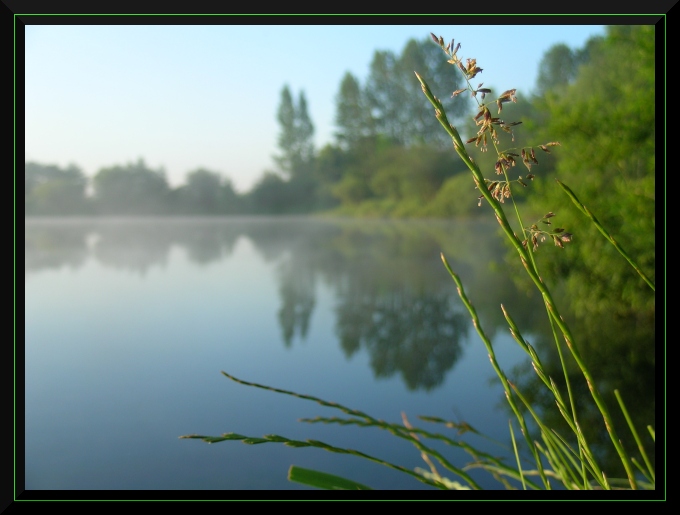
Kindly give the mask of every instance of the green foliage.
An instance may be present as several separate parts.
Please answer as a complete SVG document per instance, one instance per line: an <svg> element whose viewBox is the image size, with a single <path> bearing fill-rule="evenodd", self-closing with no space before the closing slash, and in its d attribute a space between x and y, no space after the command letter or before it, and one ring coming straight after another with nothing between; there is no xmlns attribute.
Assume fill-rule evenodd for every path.
<svg viewBox="0 0 680 515"><path fill-rule="evenodd" d="M422 443L419 437L440 439L451 445L462 447L475 457L476 465L488 471L507 488L514 488L507 479L519 480L522 488L554 489L553 480L568 490L655 489L654 464L617 388L612 389L621 416L613 417L609 408L612 397L602 393L591 372L592 357L584 359L583 349L559 308L553 294L542 277L535 254L541 241L548 239L561 249L573 241L573 234L552 225L553 209L545 209L533 225L525 225L512 191L524 182L509 177L518 159L529 169L537 162L533 147L501 148L500 131L511 133L514 126L491 113L491 108L502 110L504 103L517 102L515 90L507 90L488 102L483 101L492 90L473 87L470 82L481 70L474 59L463 60L457 53L460 47L432 34L432 39L464 77L467 89L478 100L477 133L464 143L458 130L449 120L444 105L417 71L416 77L439 122L453 142L454 149L468 169L482 201L492 209L502 231L545 304L546 315L554 336L555 363L547 363L524 337L510 310L500 306L514 340L529 355L535 376L530 389L523 391L499 366L491 341L460 279L442 253L442 259L488 353L492 365L504 389L508 405L519 426L523 442L516 441L512 423L509 427L516 458L516 469L504 465L465 444L412 427L405 419L403 425L389 424L364 413L309 396L239 380L223 372L228 378L246 385L311 400L344 411L350 418L316 418L303 421L378 427L413 443L432 470L427 473L409 470L354 450L338 448L316 440L294 441L278 435L255 438L229 433L219 437L188 435L183 437L207 441L240 440L253 444L274 442L297 447L312 446L335 452L351 454L397 469L437 488L447 489L461 484L441 477L430 457L467 483L463 487L480 488L464 469L455 466L437 451ZM607 188L636 214L654 203L653 184L648 178L653 169L654 106L646 102L653 92L653 27L610 27L606 41L589 46L586 55L590 61L578 69L573 85L561 84L575 75L576 58L562 47L555 48L546 62L561 62L566 68L547 66L543 68L543 87L549 87L558 70L565 73L559 86L546 93L545 102L554 115L547 126L561 133L572 146L571 157L557 163L558 174L568 162L571 178L580 179L586 196L590 184L596 190ZM625 239L642 246L643 267L634 260L612 236L611 226L592 213L570 187L558 181L567 202L573 202L601 237L591 241L607 245L648 289L654 290L653 276L650 280L643 265L653 266L653 236L646 233L655 224L640 223ZM371 187L398 201L404 193L397 185L405 173L388 157L388 165L372 175ZM466 148L465 143L496 151L495 178L488 179ZM390 53L381 53L375 63L381 81L374 81L377 93L389 83L385 72L397 65ZM618 460L616 466L593 450L593 441L608 440ZM639 451L634 455L619 436L617 424L623 417ZM604 258L598 247L595 252L577 251L585 271L587 265L604 274L592 257ZM621 305L629 304L628 311L640 311L636 298L624 285ZM558 410L537 411L538 391ZM513 229L506 215L505 199L511 204L520 229ZM530 456L531 469L524 467L519 453L521 444ZM550 148L562 145L555 140L535 146L550 155ZM609 267L609 286L621 288L622 283ZM605 215L609 215L614 202L600 194ZM317 486L334 487L334 480L324 484L322 476L316 476ZM583 290L597 285L578 276ZM630 56L641 60L630 70ZM643 245L651 240L652 249L645 254ZM611 478L611 471L624 474L625 478ZM390 317L386 317L385 329L390 334ZM537 485L529 479L535 474L540 479ZM359 305L354 317L365 311ZM655 431L648 425L652 440ZM531 435L535 426L539 436Z"/></svg>
<svg viewBox="0 0 680 515"><path fill-rule="evenodd" d="M583 49L572 49L563 43L557 44L550 48L544 55L539 66L538 77L536 83L536 94L540 96L549 91L556 91L565 88L574 81L579 71L579 66L589 61L591 52L601 42L601 37L597 36L590 39Z"/></svg>
<svg viewBox="0 0 680 515"><path fill-rule="evenodd" d="M294 465L289 468L288 480L316 488L330 490L371 490L371 488L359 483L335 475L295 466Z"/></svg>
<svg viewBox="0 0 680 515"><path fill-rule="evenodd" d="M300 92L297 104L293 100L292 95L288 86L284 86L281 93L281 101L277 116L281 129L278 141L281 154L274 157L282 171L292 177L311 173L311 168L314 156L314 147L313 143L314 127L309 115L306 98L304 91Z"/></svg>
<svg viewBox="0 0 680 515"><path fill-rule="evenodd" d="M468 308L478 331L488 350L493 364L506 392L508 402L522 428L528 449L532 452L540 469L539 452L544 452L566 488L587 488L593 480L600 488L610 489L612 485L600 465L581 429L577 417L576 396L571 387L569 367L564 357L570 357L588 386L590 395L600 414L607 434L618 455L631 489L640 488L632 467L639 464L625 450L615 428L612 417L604 398L595 384L589 368L583 358L570 327L558 310L552 294L539 274L539 269L533 254L538 247L537 233L551 238L558 247L564 248L564 244L572 241L573 236L560 228L540 230L535 224L526 228L515 204L515 213L522 231L522 240L509 224L502 205L505 198L512 198L512 183L507 176L515 163L512 156L520 156L500 150L496 126L507 132L511 130L505 122L490 113L489 103L480 103L477 117L480 130L467 143L483 144L483 151L489 139L498 157L495 167L496 174L503 176L496 181L485 179L480 169L467 152L457 130L448 120L441 102L433 95L426 82L419 76L424 94L435 108L436 116L453 141L455 150L471 171L475 184L494 211L501 228L519 255L520 260L534 285L542 294L553 332L563 374L567 398L563 397L564 392L546 372L536 352L523 338L517 326L504 309L513 336L517 342L532 358L532 366L556 402L560 413L571 431L570 437L555 439L555 430L545 423L518 389L508 381L504 373L497 366L490 343L479 323L474 309L467 299L459 279L442 255L444 263L457 285L461 298ZM475 59L467 59L464 67L453 41L445 46L443 39L432 35L433 39L465 76L468 81L468 89L477 94L469 82L479 71ZM544 447L529 439L523 412L519 409L522 404L539 427ZM508 90L495 99L499 114L503 103L516 100L515 90ZM638 466L639 471L653 483L654 473L644 452L640 449L647 466L647 470ZM521 159L528 169L537 160L522 147ZM641 270L612 239L608 238L615 250L621 253L635 270ZM571 198L584 212L589 213L568 188L563 186ZM554 213L550 211L539 220L549 226ZM549 147L559 145L558 141L538 146L549 154ZM594 217L589 216L598 231L608 234ZM566 341L568 352L564 356L560 342L560 336ZM636 430L626 414L626 421L634 435ZM615 390L622 412L627 413ZM568 447L563 447L577 445L578 453ZM575 461L568 453L579 456ZM522 402L517 405L514 395ZM630 33L624 29L621 34ZM648 283L653 291L653 283Z"/></svg>
<svg viewBox="0 0 680 515"><path fill-rule="evenodd" d="M370 66L370 72L365 88L365 92L377 130L397 145L408 147L414 144L429 144L445 149L451 142L438 128L436 119L432 117L431 106L420 94L420 86L413 74L414 69L432 78L432 87L441 97L446 99L445 104L455 118L466 112L468 105L466 101L454 103L450 97L452 91L458 88L461 83L445 61L441 61L437 48L433 48L431 42L426 38L419 41L412 39L407 42L399 56L390 51L376 51Z"/></svg>
<svg viewBox="0 0 680 515"><path fill-rule="evenodd" d="M256 212L268 214L284 214L289 204L286 194L286 181L278 174L271 172L266 172L255 185L248 196L249 203L252 210Z"/></svg>
<svg viewBox="0 0 680 515"><path fill-rule="evenodd" d="M336 99L336 124L339 129L336 133L337 142L344 150L355 150L359 148L364 140L374 138L376 134L375 120L372 116L367 98L358 81L350 72L346 72L342 80Z"/></svg>
<svg viewBox="0 0 680 515"><path fill-rule="evenodd" d="M75 164L63 169L55 165L43 165L33 162L26 162L25 167L25 215L66 215L89 214L89 205L85 196L86 179L81 170Z"/></svg>
<svg viewBox="0 0 680 515"><path fill-rule="evenodd" d="M241 201L234 189L230 180L222 177L219 173L202 168L187 173L186 184L173 191L174 201L173 212L191 215L217 215L234 214L241 210Z"/></svg>
<svg viewBox="0 0 680 515"><path fill-rule="evenodd" d="M102 214L143 215L157 215L166 213L170 191L163 169L155 170L149 168L145 165L144 160L140 158L136 163L130 163L125 166L115 166L101 169L94 177L93 182L96 205Z"/></svg>
<svg viewBox="0 0 680 515"><path fill-rule="evenodd" d="M573 83L555 90L548 90L539 102L547 114L544 131L560 141L564 149L555 165L555 174L560 181L569 185L585 205L589 206L602 224L614 235L622 247L635 257L641 268L653 281L655 265L655 56L653 26L609 26L605 39L596 45L590 45L589 60L580 67ZM575 210L569 198L551 181L542 181L537 186L537 194L531 197L530 206L537 212L553 211L564 216L582 244L574 247L569 252L542 263L551 278L567 276L569 294L580 301L574 306L577 314L605 313L611 306L611 290L621 292L615 312L625 316L654 310L654 298L647 286L603 237L591 220Z"/></svg>
<svg viewBox="0 0 680 515"><path fill-rule="evenodd" d="M467 174L459 174L446 180L431 202L426 205L423 212L426 216L435 217L450 217L452 218L480 216L480 213L488 214L486 209L481 210L477 203L476 195L476 191Z"/></svg>

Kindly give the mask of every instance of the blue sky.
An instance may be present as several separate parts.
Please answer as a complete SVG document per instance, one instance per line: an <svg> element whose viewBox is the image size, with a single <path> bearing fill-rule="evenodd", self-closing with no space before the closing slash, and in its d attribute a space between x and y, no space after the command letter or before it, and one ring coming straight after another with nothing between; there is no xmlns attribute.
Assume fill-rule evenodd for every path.
<svg viewBox="0 0 680 515"><path fill-rule="evenodd" d="M399 55L409 39L429 38L430 32L462 44L459 56L475 58L483 71L478 77L486 86L500 90L517 88L519 96L531 94L543 52L559 42L578 49L592 36L605 34L603 25L517 25L518 17L511 17L506 25L491 26L458 24L434 25L29 25L25 29L25 160L65 166L73 162L91 178L102 166L122 165L142 157L150 168L163 168L172 187L182 184L187 173L201 166L228 177L240 193L249 190L265 170L276 170L272 156L277 153L279 127L276 117L282 87L287 84L295 97L304 90L314 127L317 150L333 140L336 95L343 76L348 70L364 84L375 50L390 50Z"/></svg>

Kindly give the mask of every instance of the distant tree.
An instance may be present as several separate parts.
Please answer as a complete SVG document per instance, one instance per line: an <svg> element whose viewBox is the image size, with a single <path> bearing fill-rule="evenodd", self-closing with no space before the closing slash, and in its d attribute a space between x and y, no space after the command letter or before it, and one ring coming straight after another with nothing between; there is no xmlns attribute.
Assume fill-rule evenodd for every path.
<svg viewBox="0 0 680 515"><path fill-rule="evenodd" d="M334 186L341 180L350 162L350 157L347 151L336 145L326 144L320 151L317 157L315 170L317 186L316 196L317 198L317 207L324 209L332 208L339 204L339 200L333 193Z"/></svg>
<svg viewBox="0 0 680 515"><path fill-rule="evenodd" d="M372 140L375 136L375 122L372 116L367 97L356 78L348 71L341 82L339 91L336 96L336 113L335 122L338 129L335 135L340 147L346 150L356 150L365 140Z"/></svg>
<svg viewBox="0 0 680 515"><path fill-rule="evenodd" d="M399 110L406 100L401 87L401 77L397 77L397 59L394 53L390 51L375 51L370 67L370 71L365 90L372 117L375 121L377 131L389 138L394 139L396 143L400 143Z"/></svg>
<svg viewBox="0 0 680 515"><path fill-rule="evenodd" d="M445 180L451 177L453 173L463 171L456 155L448 150L437 150L428 144L405 149L401 147L394 147L380 154L372 164L374 171L371 181L371 187L376 197L398 200L411 200L424 205L435 197Z"/></svg>
<svg viewBox="0 0 680 515"><path fill-rule="evenodd" d="M44 165L28 161L25 165L25 215L71 215L88 213L89 206L85 194L87 180L81 170L75 165L71 164L66 169L62 169L55 165Z"/></svg>
<svg viewBox="0 0 680 515"><path fill-rule="evenodd" d="M224 213L225 207L222 203L222 178L218 173L207 170L202 167L187 174L186 185L180 189L180 195L181 211L190 214L201 214L214 215Z"/></svg>
<svg viewBox="0 0 680 515"><path fill-rule="evenodd" d="M99 212L103 214L134 215L157 215L166 213L168 209L169 187L163 169L153 170L146 167L145 162L141 158L135 163L130 163L125 166L115 166L100 169L93 179L94 189L94 199Z"/></svg>
<svg viewBox="0 0 680 515"><path fill-rule="evenodd" d="M589 61L591 54L602 43L603 38L598 35L589 39L585 46L581 49L573 49L562 43L553 45L543 56L539 65L538 76L536 82L535 94L541 96L550 90L555 91L565 87L574 82L578 74L579 66Z"/></svg>
<svg viewBox="0 0 680 515"><path fill-rule="evenodd" d="M298 176L307 173L311 173L314 151L313 137L314 133L314 127L309 115L305 93L301 91L296 105L287 84L282 90L280 103L277 116L281 128L278 140L278 145L281 151L281 155L275 156L275 160L283 172L290 177Z"/></svg>
<svg viewBox="0 0 680 515"><path fill-rule="evenodd" d="M558 87L565 87L575 79L578 64L575 52L565 44L561 43L553 46L545 53L540 63L538 73L536 84L536 91L539 95L548 90Z"/></svg>
<svg viewBox="0 0 680 515"><path fill-rule="evenodd" d="M244 212L244 201L243 196L238 193L235 189L233 183L229 178L225 177L222 180L220 191L220 204L223 208L223 214L238 214Z"/></svg>
<svg viewBox="0 0 680 515"><path fill-rule="evenodd" d="M415 72L425 78L434 94L441 99L450 117L454 120L468 112L469 103L466 97L456 98L454 103L451 97L453 91L462 87L462 79L458 74L452 73L450 66L442 56L442 50L429 37L419 41L412 39L407 42L401 54L397 57L392 51L376 51L370 66L370 72L365 88L365 93L377 126L377 131L401 146L426 143L442 147L450 145L450 138L441 128L437 119L433 116L431 104L422 93L420 84L416 77Z"/></svg>
<svg viewBox="0 0 680 515"><path fill-rule="evenodd" d="M278 174L267 170L250 191L247 197L250 209L253 213L272 214L281 214L286 213L290 206L288 183Z"/></svg>
<svg viewBox="0 0 680 515"><path fill-rule="evenodd" d="M655 194L656 174L655 93L655 26L609 26L604 40L590 46L590 61L580 66L573 82L568 87L545 91L542 109L546 110L545 135L561 143L556 159L556 170L559 180L568 185L650 277L655 274ZM527 198L537 213L555 212L575 236L575 244L570 252L562 253L545 264L556 276L568 278L571 296L580 301L573 306L577 312L594 314L603 306L610 308L613 301L619 303L617 310L624 313L654 310L654 297L647 286L589 221L576 212L571 202L552 181L540 181L535 185L537 192ZM621 291L622 295L612 299L611 291Z"/></svg>

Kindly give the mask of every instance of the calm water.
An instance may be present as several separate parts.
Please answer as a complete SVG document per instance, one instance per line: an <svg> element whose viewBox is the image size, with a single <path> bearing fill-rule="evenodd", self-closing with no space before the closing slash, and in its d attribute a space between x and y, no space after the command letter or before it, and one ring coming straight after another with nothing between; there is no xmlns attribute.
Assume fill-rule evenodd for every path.
<svg viewBox="0 0 680 515"><path fill-rule="evenodd" d="M213 444L177 438L187 434L217 435L233 432L255 437L273 433L294 439L317 439L339 447L352 448L409 468L427 468L415 447L378 429L299 422L299 418L346 416L341 412L309 401L231 382L221 370L245 380L334 401L390 422L401 422L402 411L414 425L458 439L455 430L416 419L419 414L466 422L500 442L500 446L470 435L468 442L494 454L508 457L508 410L486 352L438 256L442 250L464 284L502 365L509 369L526 361L507 331L499 306L504 302L531 339L536 311L542 309L535 299L517 293L511 280L502 272L503 248L493 225L476 222L313 221L306 219L186 219L178 220L26 220L25 259L25 480L27 490L57 489L184 490L308 489L286 479L291 464L337 474L382 489L430 488L409 476L368 461L311 448L295 449L278 444L248 445L236 441ZM435 445L460 467L471 460L465 452ZM498 488L499 484L482 473L472 472L483 487Z"/></svg>

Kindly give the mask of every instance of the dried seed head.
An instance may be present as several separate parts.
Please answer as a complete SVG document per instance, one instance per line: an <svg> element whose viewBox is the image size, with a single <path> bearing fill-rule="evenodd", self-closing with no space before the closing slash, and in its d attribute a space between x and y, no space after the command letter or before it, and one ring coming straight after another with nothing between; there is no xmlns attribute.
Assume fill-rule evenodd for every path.
<svg viewBox="0 0 680 515"><path fill-rule="evenodd" d="M573 234L566 232L563 233L558 236L558 238L563 242L571 242L573 238Z"/></svg>
<svg viewBox="0 0 680 515"><path fill-rule="evenodd" d="M502 93L498 99L501 103L511 101L516 103L517 102L516 95L516 89L512 89L510 90L506 90L506 91Z"/></svg>

